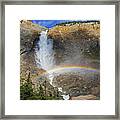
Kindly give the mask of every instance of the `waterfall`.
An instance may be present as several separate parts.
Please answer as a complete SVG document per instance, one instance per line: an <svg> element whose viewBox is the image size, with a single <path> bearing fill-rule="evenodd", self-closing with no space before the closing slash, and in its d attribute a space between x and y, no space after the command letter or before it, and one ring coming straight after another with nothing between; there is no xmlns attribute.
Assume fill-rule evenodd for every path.
<svg viewBox="0 0 120 120"><path fill-rule="evenodd" d="M44 70L48 70L52 68L54 66L55 62L54 57L53 44L53 40L52 39L48 39L47 36L47 29L46 31L42 31L39 37L39 39L36 50L36 62L38 67L44 69Z"/></svg>
<svg viewBox="0 0 120 120"><path fill-rule="evenodd" d="M48 72L48 76L46 77L48 77L50 81L48 82L54 87L55 87L53 83L52 82L54 77L54 73L55 72L51 73L48 71L53 68L55 65L54 53L53 46L53 41L52 39L48 39L47 36L47 29L46 31L42 31L39 37L39 40L36 47L36 53L35 57L36 63L38 67L43 69L47 71ZM60 95L62 96L64 100L68 100L69 98L69 94L67 95ZM58 91L63 92L62 90L63 89L59 87L58 90Z"/></svg>

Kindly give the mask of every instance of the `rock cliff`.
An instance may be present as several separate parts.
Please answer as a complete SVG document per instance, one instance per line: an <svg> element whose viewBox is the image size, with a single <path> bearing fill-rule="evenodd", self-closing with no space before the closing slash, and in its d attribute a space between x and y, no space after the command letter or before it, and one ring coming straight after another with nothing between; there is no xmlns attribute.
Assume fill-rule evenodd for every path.
<svg viewBox="0 0 120 120"><path fill-rule="evenodd" d="M35 45L39 38L39 35L41 31L47 29L45 28L40 26L29 21L21 21L20 26L20 78L21 82L22 82L26 81L29 73L30 73L30 79L33 81L35 81L35 78L39 76L39 75L45 71L46 70L40 69L36 66L35 59Z"/></svg>
<svg viewBox="0 0 120 120"><path fill-rule="evenodd" d="M59 65L60 64L64 65L69 64L83 65L87 65L91 66L95 68L99 68L99 63L97 63L100 57L100 23L98 22L89 22L91 23L87 23L65 24L58 25L50 29L48 33L49 38L51 38L55 41L53 43L54 49L56 52L55 56L57 60L57 64Z"/></svg>

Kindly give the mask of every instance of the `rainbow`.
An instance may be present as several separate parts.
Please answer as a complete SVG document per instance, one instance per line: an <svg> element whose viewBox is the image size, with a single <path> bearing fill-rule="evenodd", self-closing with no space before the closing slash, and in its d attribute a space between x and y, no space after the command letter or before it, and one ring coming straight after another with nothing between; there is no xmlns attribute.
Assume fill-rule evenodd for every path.
<svg viewBox="0 0 120 120"><path fill-rule="evenodd" d="M85 66L77 66L73 65L70 65L66 66L59 66L54 68L47 71L45 72L50 73L52 73L53 72L62 70L67 69L74 68L72 69L76 68L75 69L79 68L77 69L82 69L96 72L99 72L99 70L91 67Z"/></svg>

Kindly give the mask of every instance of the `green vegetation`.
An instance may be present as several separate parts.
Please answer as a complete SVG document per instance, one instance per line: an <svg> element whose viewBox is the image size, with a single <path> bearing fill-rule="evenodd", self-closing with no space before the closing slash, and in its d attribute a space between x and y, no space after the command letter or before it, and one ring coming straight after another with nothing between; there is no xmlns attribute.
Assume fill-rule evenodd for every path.
<svg viewBox="0 0 120 120"><path fill-rule="evenodd" d="M33 85L30 79L30 74L29 72L28 78L26 82L21 84L20 89L20 99L23 100L56 100L61 99L61 97L59 93L58 89L53 88L53 92L47 89L46 84L46 80L45 80L43 85L40 84L39 83L35 89L35 85Z"/></svg>
<svg viewBox="0 0 120 120"><path fill-rule="evenodd" d="M28 98L33 96L34 95L32 87L32 84L28 83L24 83L24 84L20 86L20 98L23 100L27 100Z"/></svg>

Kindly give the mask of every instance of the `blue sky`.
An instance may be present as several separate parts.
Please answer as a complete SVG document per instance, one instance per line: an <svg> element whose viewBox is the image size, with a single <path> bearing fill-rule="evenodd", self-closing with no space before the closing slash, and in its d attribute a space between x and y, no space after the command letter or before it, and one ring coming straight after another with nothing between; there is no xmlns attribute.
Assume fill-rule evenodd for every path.
<svg viewBox="0 0 120 120"><path fill-rule="evenodd" d="M53 27L57 24L67 22L74 21L87 22L96 21L100 21L98 20L32 20L32 22L40 25L48 28L52 28Z"/></svg>
<svg viewBox="0 0 120 120"><path fill-rule="evenodd" d="M54 27L55 25L61 23L71 21L69 20L32 20L32 22L38 24L42 26L44 26L48 28Z"/></svg>

